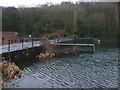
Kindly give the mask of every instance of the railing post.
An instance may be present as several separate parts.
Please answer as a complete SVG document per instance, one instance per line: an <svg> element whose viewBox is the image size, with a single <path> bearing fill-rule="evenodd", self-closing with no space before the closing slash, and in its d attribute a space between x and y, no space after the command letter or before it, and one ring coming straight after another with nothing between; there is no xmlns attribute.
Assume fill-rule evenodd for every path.
<svg viewBox="0 0 120 90"><path fill-rule="evenodd" d="M16 38L15 40L15 44L17 42Z"/></svg>
<svg viewBox="0 0 120 90"><path fill-rule="evenodd" d="M8 40L8 52L10 52L10 40Z"/></svg>
<svg viewBox="0 0 120 90"><path fill-rule="evenodd" d="M9 39L8 42L8 57L11 62L10 51L10 43L11 43Z"/></svg>
<svg viewBox="0 0 120 90"><path fill-rule="evenodd" d="M4 43L5 38L3 36L2 41L2 46Z"/></svg>
<svg viewBox="0 0 120 90"><path fill-rule="evenodd" d="M39 43L41 47L41 41L40 43L41 39L40 37L39 39Z"/></svg>
<svg viewBox="0 0 120 90"><path fill-rule="evenodd" d="M33 36L32 38L32 48L33 46Z"/></svg>
<svg viewBox="0 0 120 90"><path fill-rule="evenodd" d="M23 50L23 45L24 39L21 39L22 44L22 48Z"/></svg>

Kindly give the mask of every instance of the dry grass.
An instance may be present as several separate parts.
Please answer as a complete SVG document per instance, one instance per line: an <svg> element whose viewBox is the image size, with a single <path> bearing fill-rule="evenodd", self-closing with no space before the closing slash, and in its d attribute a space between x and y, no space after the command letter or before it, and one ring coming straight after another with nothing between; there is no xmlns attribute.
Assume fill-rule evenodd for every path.
<svg viewBox="0 0 120 90"><path fill-rule="evenodd" d="M9 79L13 79L17 77L17 76L21 76L21 71L18 66L15 66L17 65L13 62L6 61L4 60L5 61L0 61L0 68L2 68L1 72L2 71L3 80L4 79L8 80Z"/></svg>

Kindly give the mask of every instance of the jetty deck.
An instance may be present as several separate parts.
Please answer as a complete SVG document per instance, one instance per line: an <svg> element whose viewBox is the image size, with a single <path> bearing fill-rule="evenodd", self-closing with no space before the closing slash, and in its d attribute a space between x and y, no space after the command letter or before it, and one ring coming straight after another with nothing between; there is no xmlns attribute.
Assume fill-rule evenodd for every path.
<svg viewBox="0 0 120 90"><path fill-rule="evenodd" d="M32 46L32 42L23 42L23 45L20 41L20 43L15 43L8 45L9 44L4 45L0 45L0 54L11 52L12 52L16 51L30 48L34 47L38 47L42 45L42 42L40 41L34 41ZM53 41L55 40L50 40L51 43L55 42Z"/></svg>
<svg viewBox="0 0 120 90"><path fill-rule="evenodd" d="M96 45L94 44L77 44L65 43L52 43L53 45L57 45L60 46L58 45L63 46L90 46L94 47Z"/></svg>
<svg viewBox="0 0 120 90"><path fill-rule="evenodd" d="M42 42L40 41L34 41L33 43L31 42L23 42L23 45L21 41L21 43L15 43L8 45L9 44L4 45L0 45L0 54L1 54L9 52L18 51L19 50L26 49L34 47L38 47L42 45ZM59 43L56 38L55 40L54 40L50 40L50 43L53 45L59 46L63 47L63 46L67 47L71 46L84 47L91 47L94 53L95 51L95 44L89 43L85 43L87 42L83 43L82 41L82 43L78 43L68 42L72 40L70 39L63 40L65 41L63 43L62 39ZM81 42L82 40L84 41L89 39L82 39L84 38L80 39Z"/></svg>
<svg viewBox="0 0 120 90"><path fill-rule="evenodd" d="M86 52L90 52L94 53L95 51L95 45L92 41L91 39L87 38L80 38L76 40L71 40L73 39L69 40L71 39L67 40L63 41L64 42L51 43L53 45L57 47L58 48L60 48L60 52L61 50L66 48L67 49L68 48L72 48L76 47L81 51ZM59 51L59 50L58 49L58 51ZM63 50L63 51L64 51L65 50Z"/></svg>
<svg viewBox="0 0 120 90"><path fill-rule="evenodd" d="M56 47L54 47L55 49L56 54L57 53L60 52L58 53L62 52L60 53L64 52L63 53L67 50L71 50L75 47L79 48L77 49L80 50L81 53L85 53L83 52L88 53L94 53L95 51L95 44L75 44L61 43L53 43L51 44Z"/></svg>

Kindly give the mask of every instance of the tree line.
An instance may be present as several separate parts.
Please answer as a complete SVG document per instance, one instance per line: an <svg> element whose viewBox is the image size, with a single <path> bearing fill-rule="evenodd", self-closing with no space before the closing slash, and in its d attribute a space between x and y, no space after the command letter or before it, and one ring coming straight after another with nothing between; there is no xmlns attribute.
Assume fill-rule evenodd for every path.
<svg viewBox="0 0 120 90"><path fill-rule="evenodd" d="M78 37L93 37L103 39L109 39L109 40L113 39L115 40L118 33L118 21L117 23L118 17L117 13L118 11L118 4L115 2L80 2L82 3L77 2L74 4L71 2L62 2L61 4L57 5L48 5L46 4L41 6L33 7L21 7L17 8L13 7L2 7L2 31L12 31L20 33L20 35L25 37L31 34L36 37L37 37L44 34L48 34L58 30L64 30L67 35L71 35L72 34L73 26L73 22L74 10L77 9L77 33Z"/></svg>

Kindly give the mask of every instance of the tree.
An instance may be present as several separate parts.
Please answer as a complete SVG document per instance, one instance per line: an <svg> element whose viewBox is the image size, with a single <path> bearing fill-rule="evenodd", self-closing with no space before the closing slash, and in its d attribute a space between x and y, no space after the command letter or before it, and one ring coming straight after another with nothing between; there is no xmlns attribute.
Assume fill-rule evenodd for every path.
<svg viewBox="0 0 120 90"><path fill-rule="evenodd" d="M5 31L12 31L19 32L20 30L20 17L17 9L13 7L7 7L9 8L5 8L3 9L2 22L3 25L2 30Z"/></svg>

